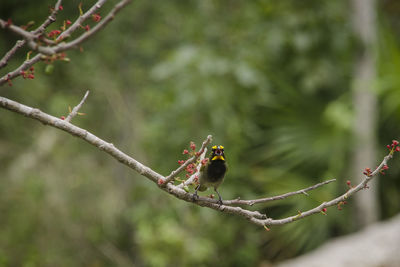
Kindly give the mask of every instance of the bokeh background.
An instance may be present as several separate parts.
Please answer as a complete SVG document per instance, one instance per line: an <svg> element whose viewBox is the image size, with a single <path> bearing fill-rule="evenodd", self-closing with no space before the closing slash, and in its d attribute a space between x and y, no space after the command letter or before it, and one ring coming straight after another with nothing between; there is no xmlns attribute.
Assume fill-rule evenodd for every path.
<svg viewBox="0 0 400 267"><path fill-rule="evenodd" d="M215 144L224 144L230 171L219 191L225 199L240 197L247 199L274 195L303 188L326 179L337 178L337 182L311 192L309 196L297 196L258 207L273 218L281 218L313 207L347 190L346 179L354 184L361 178L364 167L374 167L387 152L386 144L399 137L400 129L400 3L395 0L378 0L373 7L374 21L367 25L375 36L366 47L354 26L355 8L351 1L290 0L224 1L134 0L103 30L83 45L83 51L75 50L66 52L71 62L54 62L51 74L45 63L35 65L35 80L14 79L12 88L7 85L0 88L1 95L42 110L55 116L68 115L68 107L78 103L87 89L92 91L82 110L87 115L74 118L73 123L90 131L162 174L169 174L183 157L182 152L192 140L199 145L209 133L213 135ZM400 211L400 170L397 156L390 164L390 168L369 191L363 192L375 205L366 207L372 215L365 218L360 202L351 199L342 211L330 207L327 216L318 215L284 226L274 227L268 232L240 218L182 202L161 191L152 183L81 140L8 111L0 109L0 266L252 266L274 263L303 254L336 237L352 233L375 221L391 218ZM48 16L48 9L56 1L1 0L0 17L21 26L32 20L39 24ZM364 56L372 58L372 73L368 88L357 89L357 71ZM59 28L64 20L77 18L79 0L64 2L64 9L49 30ZM357 102L354 90L362 90L376 102L367 118L357 115L357 109L364 103ZM0 29L0 56L13 46L18 36ZM371 149L374 163L364 162L361 169L354 159L365 148ZM22 49L6 68L1 70L2 76L20 64L28 51ZM372 126L362 131L370 138L362 139L356 126L372 118ZM109 1L99 13L103 16L117 1ZM94 2L84 0L83 9L89 8Z"/></svg>

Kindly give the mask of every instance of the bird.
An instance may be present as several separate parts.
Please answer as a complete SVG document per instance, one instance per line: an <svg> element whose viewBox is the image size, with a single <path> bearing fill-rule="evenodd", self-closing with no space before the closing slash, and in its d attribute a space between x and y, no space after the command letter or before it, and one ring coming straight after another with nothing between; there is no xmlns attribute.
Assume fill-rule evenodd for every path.
<svg viewBox="0 0 400 267"><path fill-rule="evenodd" d="M218 203L222 206L222 198L217 189L222 182L227 171L227 168L224 151L224 147L221 145L213 145L210 157L207 163L200 168L199 183L195 190L193 197L194 199L198 199L197 191L205 191L209 187L213 187L215 191L219 197Z"/></svg>

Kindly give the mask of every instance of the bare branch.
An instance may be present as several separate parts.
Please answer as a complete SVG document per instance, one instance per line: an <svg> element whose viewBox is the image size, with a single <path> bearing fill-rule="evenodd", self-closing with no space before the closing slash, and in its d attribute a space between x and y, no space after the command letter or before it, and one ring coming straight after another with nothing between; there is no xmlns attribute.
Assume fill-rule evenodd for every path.
<svg viewBox="0 0 400 267"><path fill-rule="evenodd" d="M46 125L52 126L84 140L103 151L109 154L123 164L129 167L154 182L158 182L159 179L166 179L164 177L148 167L130 157L118 149L112 144L101 139L89 132L70 123L47 114L41 111L0 96L0 107L7 109L39 121ZM211 208L223 212L230 213L245 217L250 220L254 218L261 220L266 218L267 215L261 214L257 211L252 211L244 209L240 207L234 207L221 205L202 200L202 198L195 202L195 204ZM159 187L162 189L178 198L189 202L193 202L193 195L178 187L168 183L166 187Z"/></svg>
<svg viewBox="0 0 400 267"><path fill-rule="evenodd" d="M56 13L61 2L60 0L56 3L56 7L48 18L38 29L33 32L26 31L21 28L14 25L8 25L5 21L0 19L0 26L4 27L8 27L13 31L25 38L25 41L22 41L17 48L16 44L4 58L4 64L6 64L9 59L21 45L21 48L26 42L33 50L37 50L39 53L33 58L24 62L20 67L13 71L8 73L0 78L0 85L4 85L8 81L20 75L21 71L25 70L43 58L47 55L51 55L65 51L77 47L104 27L110 22L121 9L131 2L131 0L122 0L110 11L106 17L97 24L90 30L84 33L74 40L67 43L63 42L53 46L42 46L35 42L35 41L48 25L55 19ZM95 4L85 13L77 19L74 24L61 34L58 36L57 41L61 41L79 27L80 27L82 22L88 18L106 2L106 0L100 0ZM51 44L51 41L46 43Z"/></svg>
<svg viewBox="0 0 400 267"><path fill-rule="evenodd" d="M1 19L0 20L0 27L9 29L13 32L19 35L25 39L28 40L32 40L38 38L39 35L43 33L48 26L56 20L56 16L60 7L62 0L58 0L54 8L48 18L35 30L31 32L27 31L21 27L17 26L13 24L9 24L8 22Z"/></svg>
<svg viewBox="0 0 400 267"><path fill-rule="evenodd" d="M150 180L160 185L159 188L169 193L182 200L223 212L238 215L244 217L254 224L262 226L287 224L314 214L323 212L324 208L337 205L350 197L357 192L366 188L369 181L379 173L393 156L393 150L389 153L375 170L366 176L362 182L355 187L350 188L346 193L328 202L324 202L316 207L304 212L300 212L296 215L281 219L272 219L257 211L252 211L236 206L230 206L226 205L229 201L224 202L221 206L212 199L201 197L194 202L193 194L187 192L183 189L184 183L176 186L171 183L159 184L158 181L166 181L167 178L158 173L117 149L114 145L103 140L89 132L72 124L67 121L56 118L41 111L0 96L0 107L7 109L39 121L45 124L62 130L82 139L110 155L123 164L136 171ZM292 195L304 193L311 190L333 181L329 180L301 190L274 197L247 201L261 203L266 201L266 199L278 198L284 198ZM211 135L204 142L201 150L211 141ZM84 98L78 106L82 105L86 98L87 93ZM231 201L239 201L239 204L249 204L247 203L240 203L240 199Z"/></svg>
<svg viewBox="0 0 400 267"><path fill-rule="evenodd" d="M18 40L15 45L11 48L1 60L0 63L0 69L6 66L11 57L15 54L17 50L24 46L26 42L26 40Z"/></svg>
<svg viewBox="0 0 400 267"><path fill-rule="evenodd" d="M82 27L82 23L87 19L91 17L98 9L100 9L107 0L99 0L86 12L81 16L67 29L63 32L57 37L57 41L59 41L63 40L68 37L76 30Z"/></svg>
<svg viewBox="0 0 400 267"><path fill-rule="evenodd" d="M243 205L249 205L251 206L255 204L264 203L276 200L281 200L291 196L302 194L309 195L305 192L313 190L317 188L332 182L336 181L336 179L332 179L314 185L307 188L292 192L290 192L280 195L271 197L263 198L252 200L244 200L238 199L222 201L224 205L238 205L236 204Z"/></svg>
<svg viewBox="0 0 400 267"><path fill-rule="evenodd" d="M356 186L351 188L347 192L336 198L327 202L324 202L318 206L312 209L305 211L306 212L301 212L294 216L292 216L282 219L275 220L270 218L263 220L261 220L254 218L251 219L252 222L262 226L267 225L280 225L289 223L306 217L317 213L321 213L324 209L333 206L337 206L341 202L343 202L360 190L366 189L369 181L379 174L382 169L393 156L391 151L387 156L385 156L383 160L379 165L369 176L365 175L363 180Z"/></svg>
<svg viewBox="0 0 400 267"><path fill-rule="evenodd" d="M252 211L239 207L227 206L214 203L208 201L208 198L200 197L197 201L193 202L193 194L188 193L184 190L180 188L169 183L164 189L166 191L178 198L189 202L194 203L200 206L207 207L219 211L232 214L238 215L244 217L249 220L256 218L259 220L263 220L267 218L267 216L257 211Z"/></svg>
<svg viewBox="0 0 400 267"><path fill-rule="evenodd" d="M2 77L0 79L0 85L7 83L7 81L12 79L19 75L20 75L21 71L23 71L27 69L39 61L40 61L43 55L39 53L34 57L31 59L25 61L16 69L14 71L10 72Z"/></svg>
<svg viewBox="0 0 400 267"><path fill-rule="evenodd" d="M92 134L89 132L66 121L47 114L38 109L32 108L27 106L0 96L0 106L4 108L21 114L39 121L46 125L49 125L67 132L82 139L114 157L115 158L122 163L128 166L144 176L155 182L164 177L136 160L130 157L118 149L111 143L105 141Z"/></svg>
<svg viewBox="0 0 400 267"><path fill-rule="evenodd" d="M58 0L54 8L48 18L34 31L33 32L34 35L42 34L48 26L52 23L56 21L56 16L58 12L62 2L62 0Z"/></svg>
<svg viewBox="0 0 400 267"><path fill-rule="evenodd" d="M55 46L50 46L44 47L39 45L30 39L29 46L33 49L38 51L43 54L50 55L56 54L69 49L76 48L82 43L101 29L109 23L119 11L122 8L128 4L132 0L123 0L117 4L109 13L106 17L97 24L90 30L84 33L77 38L72 41L68 42L67 43L63 42ZM103 0L98 2L104 2Z"/></svg>
<svg viewBox="0 0 400 267"><path fill-rule="evenodd" d="M13 32L21 36L25 39L27 40L31 40L35 38L35 35L25 30L18 26L11 24L8 23L8 22L1 19L0 20L0 25L3 29L6 28L10 29Z"/></svg>
<svg viewBox="0 0 400 267"><path fill-rule="evenodd" d="M31 33L35 36L44 32L47 27L56 20L56 16L60 6L61 6L62 0L58 0L55 6L55 7L48 18L34 31ZM11 57L15 54L17 50L24 46L26 44L26 40L25 39L23 40L18 40L15 45L11 48L1 60L0 63L0 69L7 65L7 64Z"/></svg>
<svg viewBox="0 0 400 267"><path fill-rule="evenodd" d="M182 165L165 177L126 154L110 143L103 140L91 133L70 123L71 119L76 115L88 97L88 90L80 103L72 110L65 120L59 119L41 111L0 96L0 107L23 115L64 131L70 134L82 139L110 155L123 164L129 167L150 180L158 184L159 188L182 200L223 212L238 215L244 217L253 223L261 226L286 224L322 212L328 207L338 205L354 194L363 189L367 188L368 182L379 173L393 156L394 149L385 157L381 163L372 173L368 171L361 183L351 188L345 193L327 202L324 202L317 206L304 212L300 212L296 215L281 219L272 219L257 211L253 211L234 205L252 205L285 198L300 194L305 194L309 191L335 181L334 179L319 183L304 189L276 196L251 200L236 199L223 201L221 206L215 199L200 197L194 201L193 194L186 192L185 186L193 184L202 164L198 164L196 173L184 182L176 186L172 183L177 175L181 172L190 164L205 157L206 149L212 138L210 134L204 141L199 151ZM21 74L25 70L42 59L46 59L46 55L53 55L72 48L76 48L110 22L119 11L132 0L122 0L97 24L90 30L83 33L75 39L65 43L66 38L79 28L85 20L91 17L98 9L102 7L106 0L99 0L86 12L77 18L75 22L54 41L43 39L46 46L42 46L43 42L37 42L39 37L51 23L55 21L62 0L57 0L55 7L48 18L34 31L29 32L20 27L11 24L0 19L0 27L8 28L25 39L18 42L6 54L0 62L0 68L4 67L17 50L27 43L32 48L40 52L32 58L23 62L17 69L0 78L1 85Z"/></svg>
<svg viewBox="0 0 400 267"><path fill-rule="evenodd" d="M13 32L19 35L25 39L31 41L37 38L41 34L42 34L49 25L56 20L56 16L60 5L61 5L62 0L58 0L55 7L50 15L45 21L44 23L39 26L36 30L31 32L27 31L21 27L17 26L13 24L9 24L8 22L1 19L0 20L0 27L9 29Z"/></svg>
<svg viewBox="0 0 400 267"><path fill-rule="evenodd" d="M85 94L83 98L80 103L76 106L74 107L65 120L65 121L70 122L74 116L75 117L77 115L79 110L82 106L86 100L89 94L89 89Z"/></svg>

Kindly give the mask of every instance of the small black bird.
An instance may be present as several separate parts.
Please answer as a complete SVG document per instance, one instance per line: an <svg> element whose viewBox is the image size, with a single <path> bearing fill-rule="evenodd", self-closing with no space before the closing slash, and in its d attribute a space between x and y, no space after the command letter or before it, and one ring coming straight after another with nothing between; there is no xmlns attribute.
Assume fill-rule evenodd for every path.
<svg viewBox="0 0 400 267"><path fill-rule="evenodd" d="M212 186L219 197L219 204L222 204L222 199L217 189L223 181L227 169L224 152L224 148L221 144L217 146L213 146L212 149L211 155L208 162L200 168L199 184L196 188L193 196L196 200L198 197L197 191L205 191L207 188Z"/></svg>

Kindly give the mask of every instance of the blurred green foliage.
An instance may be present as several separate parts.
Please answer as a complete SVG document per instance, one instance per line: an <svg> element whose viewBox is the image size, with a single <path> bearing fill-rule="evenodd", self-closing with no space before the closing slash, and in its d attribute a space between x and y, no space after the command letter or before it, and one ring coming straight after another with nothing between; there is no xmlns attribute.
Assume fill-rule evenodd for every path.
<svg viewBox="0 0 400 267"><path fill-rule="evenodd" d="M167 174L176 167L190 141L200 143L209 134L214 135L214 143L225 145L230 172L220 190L225 199L240 197L246 199L274 195L306 187L322 180L337 178L338 182L314 191L308 196L297 196L261 207L266 214L275 218L296 214L298 210L306 210L346 190L349 156L352 146L351 132L353 111L350 89L354 59L359 44L351 33L348 1L269 1L211 1L149 1L137 0L121 12L112 23L83 45L84 52L68 51L71 63L55 62L50 76L45 63L35 65L36 78L32 80L15 79L13 87L3 86L0 94L57 116L67 115L68 107L77 104L87 89L92 91L82 110L87 115L75 117L73 123L113 143L123 151L163 174ZM163 193L153 184L84 142L61 132L1 109L0 132L0 266L252 266L295 256L314 248L330 238L357 230L351 224L352 200L343 211L328 209L328 216L314 216L267 232L242 219L185 203ZM399 24L396 18L400 8L395 1L384 0L379 3L379 46L378 75L380 156L384 155L386 144L399 137L400 125ZM55 1L19 1L3 0L0 5L0 17L21 25L33 20L38 24L47 16L48 9ZM380 180L381 219L397 214L400 209L399 165L394 162L387 175ZM77 18L79 1L68 1L51 30L61 26L61 20ZM0 50L2 55L18 40L12 33L2 30L0 34ZM21 50L2 73L14 69L25 57L28 50ZM104 17L115 1L109 1L100 14ZM83 1L86 10L95 1Z"/></svg>

